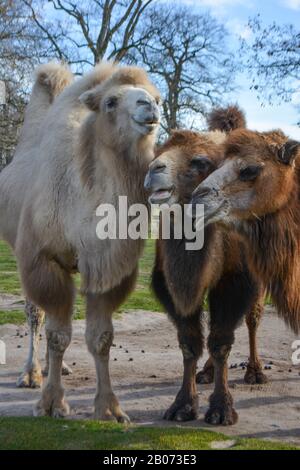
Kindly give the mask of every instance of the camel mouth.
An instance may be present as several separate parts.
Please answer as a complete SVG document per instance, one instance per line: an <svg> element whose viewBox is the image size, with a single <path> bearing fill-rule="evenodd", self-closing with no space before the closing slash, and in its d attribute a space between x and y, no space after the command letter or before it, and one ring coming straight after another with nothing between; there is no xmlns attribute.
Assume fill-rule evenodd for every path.
<svg viewBox="0 0 300 470"><path fill-rule="evenodd" d="M136 125L138 125L141 129L146 130L150 133L151 132L153 132L156 128L158 126L159 122L158 120L148 121L139 121L133 117L132 118L132 119Z"/></svg>
<svg viewBox="0 0 300 470"><path fill-rule="evenodd" d="M149 202L152 204L159 204L166 203L171 197L173 193L173 187L169 187L171 188L162 188L152 192L152 193L149 197Z"/></svg>
<svg viewBox="0 0 300 470"><path fill-rule="evenodd" d="M228 215L229 211L228 210L228 206L225 201L221 201L223 202L216 207L209 210L205 208L205 211L203 215L199 217L195 217L196 221L196 229L200 229L204 227L205 228L206 227L212 223L219 222L223 221Z"/></svg>

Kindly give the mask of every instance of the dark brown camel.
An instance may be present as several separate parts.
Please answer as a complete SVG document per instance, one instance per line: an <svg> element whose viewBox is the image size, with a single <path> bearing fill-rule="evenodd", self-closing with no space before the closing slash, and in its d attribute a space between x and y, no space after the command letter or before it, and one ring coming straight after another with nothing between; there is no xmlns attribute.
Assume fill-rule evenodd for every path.
<svg viewBox="0 0 300 470"><path fill-rule="evenodd" d="M202 308L205 293L209 291L211 333L208 340L208 346L215 371L216 389L210 400L210 408L206 415L206 421L212 424L234 424L237 420L237 415L232 406L232 399L227 386L227 371L225 358L228 357L234 338L234 330L245 314L255 310L261 295L260 286L255 277L249 270L246 261L245 245L236 237L212 226L205 233L205 246L203 250L189 252L185 248L185 240L159 240L152 282L156 294L177 327L179 343L183 353L184 365L183 384L173 404L165 415L165 419L182 421L196 418L198 413L198 401L195 378L196 364L202 353L203 339L201 322ZM223 158L223 144L227 136L219 132L198 134L187 131L177 131L160 150L157 158L151 165L147 180L148 189L152 191L150 202L187 203L195 186L217 167ZM236 292L240 292L242 296L236 297Z"/></svg>

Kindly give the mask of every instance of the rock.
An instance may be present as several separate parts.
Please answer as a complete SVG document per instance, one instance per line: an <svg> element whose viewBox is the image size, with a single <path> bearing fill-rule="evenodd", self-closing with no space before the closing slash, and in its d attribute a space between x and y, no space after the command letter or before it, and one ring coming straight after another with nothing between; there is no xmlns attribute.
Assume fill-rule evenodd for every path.
<svg viewBox="0 0 300 470"><path fill-rule="evenodd" d="M227 440L223 441L212 441L210 445L211 449L217 450L221 450L231 448L235 446L237 441L235 440Z"/></svg>

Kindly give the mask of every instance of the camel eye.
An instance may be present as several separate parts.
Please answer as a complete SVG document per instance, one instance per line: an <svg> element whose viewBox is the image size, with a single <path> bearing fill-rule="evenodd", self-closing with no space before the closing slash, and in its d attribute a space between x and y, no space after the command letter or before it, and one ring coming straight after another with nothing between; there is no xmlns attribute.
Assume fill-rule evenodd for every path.
<svg viewBox="0 0 300 470"><path fill-rule="evenodd" d="M191 162L191 166L192 168L197 170L200 174L211 172L213 169L213 164L211 160L205 155L199 155L192 158Z"/></svg>
<svg viewBox="0 0 300 470"><path fill-rule="evenodd" d="M117 107L117 103L118 103L117 97L113 96L111 96L107 98L105 102L106 111L111 111L115 108Z"/></svg>
<svg viewBox="0 0 300 470"><path fill-rule="evenodd" d="M241 170L240 169L239 178L242 181L253 181L258 177L264 167L257 165L251 165L247 167Z"/></svg>

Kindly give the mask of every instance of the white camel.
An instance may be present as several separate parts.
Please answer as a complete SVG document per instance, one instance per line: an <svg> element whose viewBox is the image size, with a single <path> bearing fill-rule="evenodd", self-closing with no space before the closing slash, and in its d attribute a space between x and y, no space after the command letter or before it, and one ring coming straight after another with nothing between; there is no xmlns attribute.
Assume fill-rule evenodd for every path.
<svg viewBox="0 0 300 470"><path fill-rule="evenodd" d="M86 297L87 315L86 342L95 361L97 377L97 390L95 400L95 418L102 419L128 420L112 390L109 373L109 352L113 337L112 314L134 287L138 261L143 245L143 241L130 239L100 240L96 234L97 219L96 208L102 203L111 203L118 209L118 196L127 195L129 204L146 202L143 183L149 162L154 158L154 147L159 118L159 94L143 70L135 67L121 67L111 64L100 64L90 73L66 87L47 109L30 123L30 105L25 121L24 130L14 160L0 175L0 235L14 248L26 297L34 304L46 312L46 333L49 349L49 374L40 399L35 408L35 415L65 416L69 411L61 381L63 355L71 340L71 320L74 295L72 272L80 271L83 291ZM45 88L36 82L35 89L40 90ZM26 126L33 130L26 134ZM33 107L39 107L37 99ZM19 220L10 222L15 217Z"/></svg>
<svg viewBox="0 0 300 470"><path fill-rule="evenodd" d="M14 168L24 167L24 171L27 171L27 158L31 159L31 148L26 145L38 144L38 132L49 108L57 97L65 87L72 83L74 76L65 64L51 63L40 66L35 72L36 80L32 92L30 101L25 113L24 123L15 155L13 164L9 166L9 170L5 170L0 181L13 178ZM42 372L39 357L40 332L45 316L43 310L36 306L26 298L25 303L25 312L29 329L29 350L27 359L23 370L17 381L17 386L35 388L40 387L42 383ZM9 193L5 192L4 182L1 195L0 207L5 207L4 217L7 209L7 215L13 211L13 215L8 216L6 220L7 227L4 227L6 235L5 238L14 249L22 202L25 188L29 181L25 177L19 186L19 189ZM73 371L63 361L62 374L67 375ZM49 353L47 347L46 360L46 366L43 373L47 375ZM18 156L20 151L23 156L20 162ZM16 176L18 175L20 170L16 170ZM24 156L25 152L28 156Z"/></svg>

